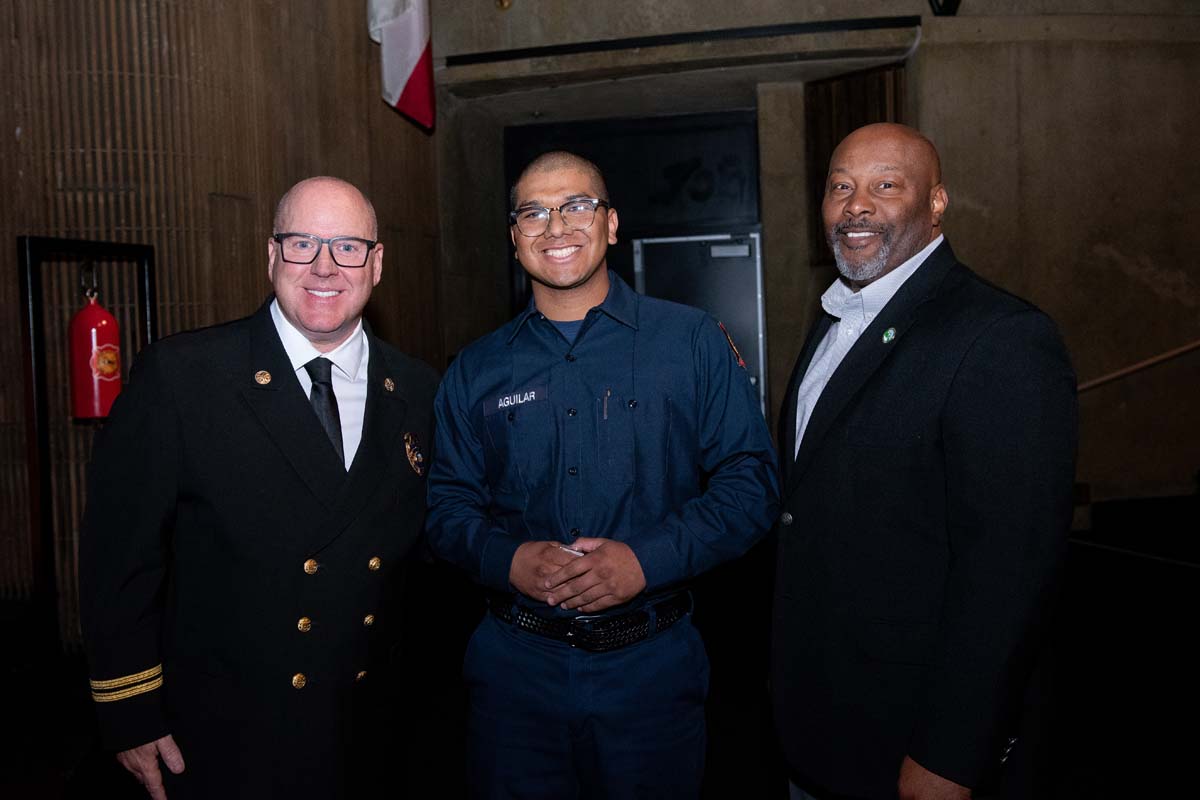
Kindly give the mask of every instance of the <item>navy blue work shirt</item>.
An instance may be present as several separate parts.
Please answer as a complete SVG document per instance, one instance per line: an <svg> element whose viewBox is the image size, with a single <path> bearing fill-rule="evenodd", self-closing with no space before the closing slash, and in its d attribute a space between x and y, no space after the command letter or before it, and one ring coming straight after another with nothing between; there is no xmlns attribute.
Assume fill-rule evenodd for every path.
<svg viewBox="0 0 1200 800"><path fill-rule="evenodd" d="M699 309L639 295L610 271L610 290L603 304L590 310L572 343L533 304L512 321L464 349L447 371L437 395L435 457L429 471L427 533L432 550L495 590L512 591L508 578L514 551L525 541L553 540L568 544L578 537L604 537L627 543L638 558L650 593L678 584L746 551L771 525L777 513L778 485L773 447L755 391L717 322Z"/></svg>

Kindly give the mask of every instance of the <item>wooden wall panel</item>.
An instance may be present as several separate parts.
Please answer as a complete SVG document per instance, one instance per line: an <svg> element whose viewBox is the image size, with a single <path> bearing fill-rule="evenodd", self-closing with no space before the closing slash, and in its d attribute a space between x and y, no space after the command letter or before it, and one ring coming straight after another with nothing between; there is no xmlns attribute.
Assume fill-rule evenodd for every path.
<svg viewBox="0 0 1200 800"><path fill-rule="evenodd" d="M293 182L314 174L341 175L376 198L391 266L388 288L369 309L376 326L402 348L438 366L442 363L436 307L436 241L433 139L385 106L379 96L379 48L368 40L363 0L9 0L0 3L0 65L5 75L0 123L0 248L1 372L14 378L0 383L0 584L0 599L27 597L32 587L24 400L15 256L16 235L45 235L148 243L156 247L160 333L167 334L241 316L255 309L267 294L265 247L275 200ZM50 454L64 463L61 513L56 513L63 538L58 566L65 607L72 606L75 531L79 508L77 467L86 461L89 432L77 430L68 449ZM66 311L77 303L73 287L64 285L54 302Z"/></svg>

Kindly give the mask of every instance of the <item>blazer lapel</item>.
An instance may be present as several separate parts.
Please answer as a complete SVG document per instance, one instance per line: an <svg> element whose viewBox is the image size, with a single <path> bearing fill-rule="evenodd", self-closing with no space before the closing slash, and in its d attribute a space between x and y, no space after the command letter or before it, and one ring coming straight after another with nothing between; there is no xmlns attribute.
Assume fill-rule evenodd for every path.
<svg viewBox="0 0 1200 800"><path fill-rule="evenodd" d="M946 274L956 261L948 243L944 241L905 282L862 334L835 371L820 396L807 425L793 468L787 480L789 492L804 473L824 438L847 405L888 356L902 344L904 334L919 317L920 307L935 294ZM884 342L883 332L893 328L895 333Z"/></svg>
<svg viewBox="0 0 1200 800"><path fill-rule="evenodd" d="M779 416L780 426L777 437L779 444L779 457L783 479L785 485L794 467L796 422L798 391L818 345L822 341L833 322L833 318L822 310L820 316L812 326L803 346L792 373L785 394L784 405Z"/></svg>
<svg viewBox="0 0 1200 800"><path fill-rule="evenodd" d="M362 436L343 490L337 498L335 505L337 523L332 531L327 529L320 535L322 540L313 544L319 549L340 536L366 506L382 480L394 469L393 462L398 458L407 458L405 445L401 438L407 407L399 374L386 362L377 340L367 329L370 352L368 363L368 386Z"/></svg>
<svg viewBox="0 0 1200 800"><path fill-rule="evenodd" d="M269 311L269 301L251 318L249 358L243 372L234 376L247 403L261 424L313 495L327 508L331 508L333 502L346 480L346 473L307 399L283 348Z"/></svg>

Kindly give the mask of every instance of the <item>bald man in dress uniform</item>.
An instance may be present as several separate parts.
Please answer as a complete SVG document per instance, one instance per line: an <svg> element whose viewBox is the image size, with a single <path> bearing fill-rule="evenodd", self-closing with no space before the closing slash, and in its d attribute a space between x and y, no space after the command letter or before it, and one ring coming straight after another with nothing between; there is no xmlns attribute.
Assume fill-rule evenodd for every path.
<svg viewBox="0 0 1200 800"><path fill-rule="evenodd" d="M280 201L266 255L274 295L251 317L158 341L143 351L95 446L81 542L83 623L93 695L105 743L153 797L371 797L383 783L379 717L388 707L389 669L399 657L391 598L423 522L425 467L437 378L432 369L384 344L363 323L362 310L382 275L383 255L373 207L358 189L342 180L318 176L298 183Z"/></svg>

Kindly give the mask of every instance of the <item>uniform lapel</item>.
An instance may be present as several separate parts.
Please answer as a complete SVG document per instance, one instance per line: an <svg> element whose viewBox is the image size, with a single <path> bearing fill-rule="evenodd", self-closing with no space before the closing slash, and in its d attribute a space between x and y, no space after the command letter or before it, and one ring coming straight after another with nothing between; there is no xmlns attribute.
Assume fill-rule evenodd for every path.
<svg viewBox="0 0 1200 800"><path fill-rule="evenodd" d="M833 374L820 396L807 425L793 468L787 480L789 493L804 473L823 440L851 400L879 367L903 342L904 334L920 316L921 306L934 295L946 274L956 261L948 243L944 241L905 282L862 334ZM894 328L894 336L884 343L883 332Z"/></svg>
<svg viewBox="0 0 1200 800"><path fill-rule="evenodd" d="M269 301L251 318L249 360L242 373L234 376L247 403L260 423L311 492L328 509L346 481L346 473L307 399L283 348L269 311Z"/></svg>
<svg viewBox="0 0 1200 800"><path fill-rule="evenodd" d="M404 386L400 374L387 363L376 338L368 332L368 344L370 351L368 362L368 386L362 436L343 490L337 498L335 506L336 529L319 532L321 540L313 544L318 550L339 536L364 508L384 477L394 469L394 462L396 458L406 459L406 449L402 436L407 404L403 396Z"/></svg>

